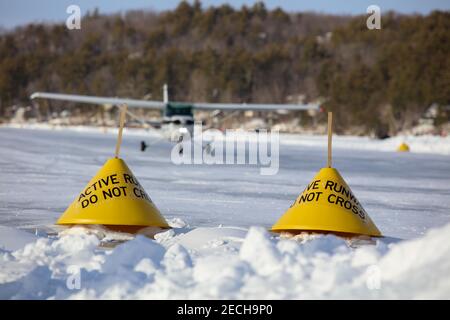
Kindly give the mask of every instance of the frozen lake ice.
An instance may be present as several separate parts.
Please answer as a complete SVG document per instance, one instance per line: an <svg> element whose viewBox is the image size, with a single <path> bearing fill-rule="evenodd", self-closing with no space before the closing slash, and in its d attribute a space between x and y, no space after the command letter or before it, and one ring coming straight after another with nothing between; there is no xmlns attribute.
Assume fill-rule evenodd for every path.
<svg viewBox="0 0 450 320"><path fill-rule="evenodd" d="M121 155L165 217L182 219L192 227L215 227L219 225L242 227L258 226L269 228L285 211L326 162L325 137L281 135L279 173L272 176L260 175L259 167L252 165L174 165L169 158L174 144L164 141L158 141L155 133L125 132ZM43 130L0 128L0 225L29 229L39 226L53 224L107 159L113 156L116 139L114 132L104 134L99 131ZM377 150L378 141L362 138L347 140L343 137L334 137L333 164L339 171L383 234L393 237L407 239L423 235L427 230L450 222L450 156L427 153L401 153ZM144 138L152 146L144 153L140 152L139 145Z"/></svg>

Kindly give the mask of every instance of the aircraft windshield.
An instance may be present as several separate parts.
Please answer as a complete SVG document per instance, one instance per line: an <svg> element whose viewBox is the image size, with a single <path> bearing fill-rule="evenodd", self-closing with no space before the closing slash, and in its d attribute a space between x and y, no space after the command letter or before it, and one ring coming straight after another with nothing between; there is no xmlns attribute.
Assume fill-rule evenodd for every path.
<svg viewBox="0 0 450 320"><path fill-rule="evenodd" d="M193 116L192 107L193 106L187 105L174 105L171 104L167 105L165 110L164 115L168 117L180 115L181 116Z"/></svg>

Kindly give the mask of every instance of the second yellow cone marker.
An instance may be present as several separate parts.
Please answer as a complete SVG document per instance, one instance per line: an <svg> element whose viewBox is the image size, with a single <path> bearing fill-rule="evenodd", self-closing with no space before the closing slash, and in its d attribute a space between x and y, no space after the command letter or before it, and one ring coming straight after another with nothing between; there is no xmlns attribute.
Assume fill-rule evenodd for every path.
<svg viewBox="0 0 450 320"><path fill-rule="evenodd" d="M319 172L287 211L276 223L272 228L272 231L319 231L376 236L381 236L380 232L354 195L350 188L336 169L332 168L323 168Z"/></svg>
<svg viewBox="0 0 450 320"><path fill-rule="evenodd" d="M285 231L294 233L304 231L327 232L351 235L356 235L381 236L380 232L337 170L331 166L331 131L332 116L329 112L328 135L328 164L326 168L322 168L303 192L279 220L272 226L272 231L279 232Z"/></svg>

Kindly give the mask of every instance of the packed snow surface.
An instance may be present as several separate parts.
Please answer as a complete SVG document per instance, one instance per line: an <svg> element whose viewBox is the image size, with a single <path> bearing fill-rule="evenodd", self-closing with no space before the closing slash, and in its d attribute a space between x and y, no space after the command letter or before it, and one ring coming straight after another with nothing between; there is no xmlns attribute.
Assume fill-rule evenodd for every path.
<svg viewBox="0 0 450 320"><path fill-rule="evenodd" d="M139 236L112 249L101 246L99 234L76 228L57 236L48 236L41 230L54 222L113 152L116 138L113 132L106 134L93 130L37 130L0 128L0 299L131 299L181 299L245 298L269 299L340 298L348 299L375 298L450 298L450 157L446 155L449 142L447 138L427 137L407 137L412 153L395 153L395 148L402 139L381 142L364 138L336 137L334 143L334 164L385 237L372 245L350 246L347 240L332 236L320 236L302 239L283 239L266 231L284 212L324 164L326 158L325 137L282 135L280 147L280 169L276 176L262 176L256 165L175 165L170 161L171 143L157 140L157 134L128 130L124 137L122 156L173 228L157 235L155 240ZM139 142L144 138L151 146L146 153L139 152Z"/></svg>

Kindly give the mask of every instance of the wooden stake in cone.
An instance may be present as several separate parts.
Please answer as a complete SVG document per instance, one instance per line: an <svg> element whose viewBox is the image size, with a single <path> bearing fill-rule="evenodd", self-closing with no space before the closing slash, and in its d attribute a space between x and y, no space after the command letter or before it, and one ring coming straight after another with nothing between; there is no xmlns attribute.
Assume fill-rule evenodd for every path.
<svg viewBox="0 0 450 320"><path fill-rule="evenodd" d="M332 112L328 112L328 152L327 167L330 168L332 167Z"/></svg>
<svg viewBox="0 0 450 320"><path fill-rule="evenodd" d="M123 128L124 126L126 117L127 109L128 106L125 104L121 107L120 120L119 129L118 133L118 137L116 145L115 154L115 158L119 158L120 149L122 141Z"/></svg>

